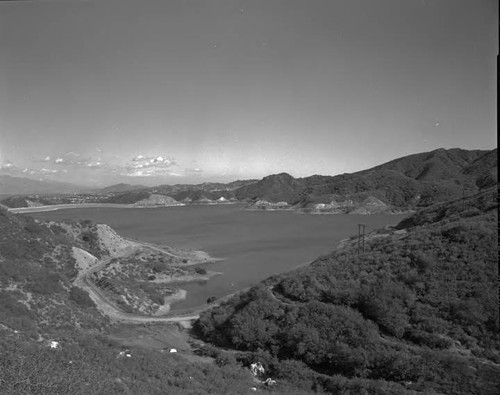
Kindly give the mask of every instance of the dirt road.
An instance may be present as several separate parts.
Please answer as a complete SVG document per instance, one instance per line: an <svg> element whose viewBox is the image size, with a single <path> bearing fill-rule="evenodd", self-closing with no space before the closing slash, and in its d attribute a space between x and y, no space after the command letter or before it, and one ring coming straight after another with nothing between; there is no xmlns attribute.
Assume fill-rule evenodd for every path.
<svg viewBox="0 0 500 395"><path fill-rule="evenodd" d="M112 320L129 323L167 322L180 322L191 321L198 318L201 311L205 310L205 308L193 313L182 315L164 317L146 316L128 313L122 311L117 308L90 279L89 276L101 270L110 262L112 258L108 258L98 262L96 265L86 269L82 269L74 281L74 285L86 291L101 312ZM151 248L151 245L133 242L137 246L143 246ZM164 250L160 251L171 254Z"/></svg>

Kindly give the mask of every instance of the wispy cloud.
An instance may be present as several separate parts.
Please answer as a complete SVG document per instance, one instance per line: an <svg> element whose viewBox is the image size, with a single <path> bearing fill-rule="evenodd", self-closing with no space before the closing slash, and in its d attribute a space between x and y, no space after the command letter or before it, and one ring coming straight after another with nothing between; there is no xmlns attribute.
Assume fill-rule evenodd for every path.
<svg viewBox="0 0 500 395"><path fill-rule="evenodd" d="M124 172L121 174L132 177L150 177L173 176L178 175L170 170L172 167L177 165L175 159L172 157L160 155L156 156L146 156L139 154L131 159L125 166Z"/></svg>
<svg viewBox="0 0 500 395"><path fill-rule="evenodd" d="M0 169L13 169L15 167L14 164L9 161L6 161L4 164L0 164Z"/></svg>
<svg viewBox="0 0 500 395"><path fill-rule="evenodd" d="M164 154L152 155L139 154L125 158L118 156L105 157L96 150L93 155L83 155L73 151L67 152L52 152L43 154L38 157L32 157L27 165L25 164L21 167L7 160L0 162L0 174L24 177L86 183L90 180L111 180L127 178L147 178L151 180L156 179L180 178L189 175L200 175L203 171L197 163L193 162L187 167L180 167L175 158Z"/></svg>
<svg viewBox="0 0 500 395"><path fill-rule="evenodd" d="M185 168L185 172L188 173L201 173L204 171L201 168L197 167L194 167L190 168Z"/></svg>
<svg viewBox="0 0 500 395"><path fill-rule="evenodd" d="M175 165L176 163L174 158L166 156L148 156L138 155L133 157L128 167L134 168L153 167L161 166L165 167L169 167Z"/></svg>
<svg viewBox="0 0 500 395"><path fill-rule="evenodd" d="M43 174L52 173L58 173L59 171L60 170L52 169L42 168L38 171Z"/></svg>

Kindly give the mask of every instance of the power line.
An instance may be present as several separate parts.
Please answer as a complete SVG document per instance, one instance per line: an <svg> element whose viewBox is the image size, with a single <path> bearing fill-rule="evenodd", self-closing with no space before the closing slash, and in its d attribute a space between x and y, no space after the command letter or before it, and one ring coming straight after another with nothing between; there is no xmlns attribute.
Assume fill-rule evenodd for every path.
<svg viewBox="0 0 500 395"><path fill-rule="evenodd" d="M361 249L363 253L365 250L365 224L358 224L358 235L357 252L359 255Z"/></svg>

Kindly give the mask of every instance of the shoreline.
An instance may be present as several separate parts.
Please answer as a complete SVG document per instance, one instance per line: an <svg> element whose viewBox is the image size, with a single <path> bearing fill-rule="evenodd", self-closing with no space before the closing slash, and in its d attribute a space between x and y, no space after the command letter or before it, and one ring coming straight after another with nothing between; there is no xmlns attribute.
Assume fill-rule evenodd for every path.
<svg viewBox="0 0 500 395"><path fill-rule="evenodd" d="M16 214L19 213L30 213L50 211L54 211L62 209L85 208L131 208L138 207L131 204L103 203L85 203L83 204L68 204L50 205L30 207L8 208L8 211Z"/></svg>
<svg viewBox="0 0 500 395"><path fill-rule="evenodd" d="M199 314L207 310L218 306L232 297L236 295L247 291L258 284L255 284L235 291L231 293L220 297L211 303L181 309L177 310L172 310L172 306L177 301L170 302L169 312L163 316L165 317L175 317L179 315L194 314ZM295 266L284 272L277 274L279 275L287 273L310 265L318 259L315 259L301 263ZM187 284L191 282L184 282L179 284L181 288L183 284ZM188 297L187 291L184 298ZM267 281L267 278L262 280L263 281Z"/></svg>
<svg viewBox="0 0 500 395"><path fill-rule="evenodd" d="M136 205L135 203L131 204L109 203L81 203L75 204L67 203L69 204L46 205L27 207L8 208L6 210L15 214L22 213L32 213L52 211L67 209L101 208L125 208L148 209L172 207L179 207L203 205L213 206L222 205L232 205L242 203L240 202L202 202L186 203L180 202L176 204L164 205Z"/></svg>
<svg viewBox="0 0 500 395"><path fill-rule="evenodd" d="M111 307L120 311L111 313L107 310L105 314L111 317L137 322L158 320L161 321L174 321L185 315L194 315L212 308L221 304L235 295L246 291L256 284L241 289L235 290L229 294L220 297L210 304L203 303L196 306L175 309L175 304L182 300L189 299L189 295L182 287L193 282L206 281L210 281L210 277L222 274L213 272L201 280L199 275L189 278L189 276L161 281L178 287L176 297L166 299L159 315L128 314L120 310L115 306ZM225 260L225 258L216 258L203 251L188 251L169 246L165 246L124 238L120 236L121 241L136 247L144 247L165 253L181 260L185 258L187 262L178 264L179 267L210 263L216 261ZM140 208L131 204L110 204L96 203L94 204L71 204L48 206L41 206L25 208L9 209L15 212L27 212L48 211L62 209L97 207L128 208ZM275 273L279 275L290 272L310 265L320 257L315 257L312 259L293 266L281 273ZM333 250L337 249L346 243L347 239L339 241ZM290 209L284 210L264 210L260 209L254 211L295 211ZM93 289L97 300L100 294L99 290ZM87 284L87 291L93 285ZM173 206L160 206L163 207L175 207ZM102 298L105 303L107 298Z"/></svg>
<svg viewBox="0 0 500 395"><path fill-rule="evenodd" d="M32 213L52 211L67 209L102 208L123 208L128 209L132 208L141 209L148 209L172 207L180 207L204 205L209 206L242 204L246 202L231 201L226 202L193 202L187 203L179 202L178 204L164 205L142 205L130 204L108 203L89 203L69 204L47 205L29 207L7 208L8 211L16 214L21 213ZM385 215L389 215L412 214L415 210L398 211L394 210L390 210L383 212L368 212L362 213L350 212L334 211L289 207L284 208L262 207L257 207L247 206L242 209L246 211L274 212L275 211L292 212L296 214L317 215L376 215L380 214Z"/></svg>

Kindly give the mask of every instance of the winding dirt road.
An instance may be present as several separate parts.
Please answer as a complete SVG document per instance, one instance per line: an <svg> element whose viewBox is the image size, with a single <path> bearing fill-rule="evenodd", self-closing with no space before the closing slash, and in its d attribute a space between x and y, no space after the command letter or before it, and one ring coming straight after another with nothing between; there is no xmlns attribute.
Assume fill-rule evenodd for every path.
<svg viewBox="0 0 500 395"><path fill-rule="evenodd" d="M193 313L173 316L146 316L128 313L119 310L93 282L89 276L101 270L113 259L111 257L100 261L95 265L86 269L81 269L78 275L74 281L74 285L86 291L94 302L100 311L111 319L115 321L130 323L172 322L182 322L191 321L199 318L199 313L213 306L213 305L202 308ZM130 241L134 246L152 248L152 245ZM171 253L155 246L154 249L173 256L179 257Z"/></svg>

